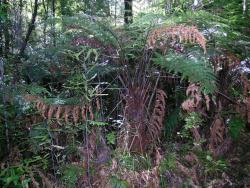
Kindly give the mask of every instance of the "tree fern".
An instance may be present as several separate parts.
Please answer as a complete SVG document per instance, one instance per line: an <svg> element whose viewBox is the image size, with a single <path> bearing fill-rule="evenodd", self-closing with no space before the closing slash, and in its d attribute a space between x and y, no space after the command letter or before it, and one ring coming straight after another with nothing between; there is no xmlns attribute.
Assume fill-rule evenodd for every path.
<svg viewBox="0 0 250 188"><path fill-rule="evenodd" d="M68 34L68 35L73 37L82 36L94 37L100 41L107 45L110 44L117 47L118 45L117 37L114 31L109 26L110 24L102 20L102 22L99 22L97 18L92 18L91 16L83 15L76 15L78 16L70 17L64 17L63 21L65 28L65 33L63 34Z"/></svg>
<svg viewBox="0 0 250 188"><path fill-rule="evenodd" d="M177 54L173 53L170 53L165 57L157 53L155 58L153 58L153 60L154 64L158 65L163 68L170 72L179 73L181 73L183 79L188 78L189 81L195 83L199 83L204 93L209 94L207 93L212 93L216 91L216 76L214 75L212 67L208 65L208 64L205 59L188 58L182 55Z"/></svg>

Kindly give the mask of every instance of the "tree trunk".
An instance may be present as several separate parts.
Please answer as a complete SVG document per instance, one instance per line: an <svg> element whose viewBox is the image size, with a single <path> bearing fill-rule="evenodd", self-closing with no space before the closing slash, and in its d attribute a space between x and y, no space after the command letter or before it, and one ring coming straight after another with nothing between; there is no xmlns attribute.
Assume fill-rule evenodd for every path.
<svg viewBox="0 0 250 188"><path fill-rule="evenodd" d="M4 56L7 57L10 49L10 37L9 28L10 22L8 16L8 8L9 4L7 0L3 0L3 13L5 16L5 18L3 22L3 32L5 41L4 52Z"/></svg>
<svg viewBox="0 0 250 188"><path fill-rule="evenodd" d="M133 17L132 4L133 0L124 0L124 23L127 24L131 24L133 21Z"/></svg>
<svg viewBox="0 0 250 188"><path fill-rule="evenodd" d="M49 8L49 4L48 0L45 2L45 0L42 0L42 4L44 9L44 16L43 31L43 39L44 47L46 47L47 41L47 20L49 16L48 13Z"/></svg>
<svg viewBox="0 0 250 188"><path fill-rule="evenodd" d="M53 46L56 46L56 40L55 25L55 10L56 12L55 4L55 0L53 0L51 1L52 5L51 3L52 16L53 18L51 28L52 26L52 34Z"/></svg>
<svg viewBox="0 0 250 188"><path fill-rule="evenodd" d="M243 12L244 16L248 16L248 0L243 0Z"/></svg>
<svg viewBox="0 0 250 188"><path fill-rule="evenodd" d="M20 49L22 42L22 25L23 19L22 15L23 9L23 0L19 0L19 4L16 4L17 7L16 7L14 11L15 17L15 21L16 21L14 25L13 23L15 33L14 34L15 43L16 47Z"/></svg>
<svg viewBox="0 0 250 188"><path fill-rule="evenodd" d="M192 7L193 10L197 10L195 9L202 7L203 3L203 0L194 0Z"/></svg>
<svg viewBox="0 0 250 188"><path fill-rule="evenodd" d="M32 18L30 23L25 37L20 49L19 54L20 57L23 56L24 51L26 48L28 41L33 30L35 26L36 16L37 18L38 6L38 0L35 0L34 10L32 16Z"/></svg>
<svg viewBox="0 0 250 188"><path fill-rule="evenodd" d="M35 23L38 11L38 0L35 0L34 9L32 16L31 21L28 28L26 35L23 41L19 52L15 57L13 62L15 69L13 81L14 84L19 81L20 81L20 73L18 63L19 65L21 57L24 55L25 48L26 49L28 41L29 41L31 34L35 26Z"/></svg>
<svg viewBox="0 0 250 188"><path fill-rule="evenodd" d="M0 57L4 56L3 55L3 22L1 18L0 20ZM2 5L2 0L0 0L0 8Z"/></svg>

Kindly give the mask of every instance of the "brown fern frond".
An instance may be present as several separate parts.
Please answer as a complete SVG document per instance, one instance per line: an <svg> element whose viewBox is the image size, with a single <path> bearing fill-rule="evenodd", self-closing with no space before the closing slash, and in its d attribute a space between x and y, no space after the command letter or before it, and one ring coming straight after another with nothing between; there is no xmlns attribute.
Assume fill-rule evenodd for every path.
<svg viewBox="0 0 250 188"><path fill-rule="evenodd" d="M58 106L52 105L50 105L49 108L47 118L48 120L52 120L51 119L56 111L57 107Z"/></svg>
<svg viewBox="0 0 250 188"><path fill-rule="evenodd" d="M72 113L73 117L73 121L75 125L76 124L79 122L80 116L79 117L80 111L80 107L79 106L75 106L73 109Z"/></svg>
<svg viewBox="0 0 250 188"><path fill-rule="evenodd" d="M47 104L43 103L42 102L41 110L42 108L41 112L42 110L42 116L46 119L47 118L47 114L49 106Z"/></svg>
<svg viewBox="0 0 250 188"><path fill-rule="evenodd" d="M86 107L85 106L81 108L81 112L82 120L83 123L86 122L86 118L87 120L86 115Z"/></svg>
<svg viewBox="0 0 250 188"><path fill-rule="evenodd" d="M88 110L90 115L90 120L94 120L94 114L92 109L92 105L91 104L88 106Z"/></svg>
<svg viewBox="0 0 250 188"><path fill-rule="evenodd" d="M94 120L95 117L94 114L93 108L97 110L100 110L100 103L99 99L97 99L92 103L96 106L92 106L92 104L86 105L63 105L51 104L47 104L38 96L29 95L25 95L24 97L23 95L24 100L25 100L29 102L34 102L36 108L41 114L44 119L46 119L50 120L54 117L56 119L57 123L61 125L61 118L64 118L64 122L67 123L72 122L75 124L77 124L81 118L83 123L86 122L88 116L90 120Z"/></svg>
<svg viewBox="0 0 250 188"><path fill-rule="evenodd" d="M24 95L23 97L26 101L30 102L34 102L39 99L39 97L34 95Z"/></svg>
<svg viewBox="0 0 250 188"><path fill-rule="evenodd" d="M100 101L98 97L96 100L96 107L98 111L101 109Z"/></svg>
<svg viewBox="0 0 250 188"><path fill-rule="evenodd" d="M150 126L149 131L153 141L154 141L159 138L163 127L163 123L165 115L165 107L166 101L165 103L165 98L167 98L166 93L162 90L158 89L156 92L156 100L152 116L150 122L151 125Z"/></svg>
<svg viewBox="0 0 250 188"><path fill-rule="evenodd" d="M228 151L231 144L231 140L230 138L226 136L226 133L227 129L223 119L222 118L217 116L214 121L210 129L210 136L209 149L215 158L216 157L217 157L224 154Z"/></svg>
<svg viewBox="0 0 250 188"><path fill-rule="evenodd" d="M40 100L38 100L36 104L36 107L38 111L42 111L43 102Z"/></svg>
<svg viewBox="0 0 250 188"><path fill-rule="evenodd" d="M69 123L69 118L71 114L72 108L70 105L66 105L68 106L65 106L64 117L65 122L68 123Z"/></svg>
<svg viewBox="0 0 250 188"><path fill-rule="evenodd" d="M182 103L182 109L188 112L193 112L198 111L202 112L204 111L205 113L205 109L209 110L210 108L210 104L211 100L209 96L207 95L204 96L204 99L201 91L200 86L199 86L196 84L190 84L187 89L186 92L186 94L189 98ZM206 107L203 107L202 103L203 103L204 100L206 104Z"/></svg>
<svg viewBox="0 0 250 188"><path fill-rule="evenodd" d="M62 106L58 106L55 117L56 117L57 122L60 124L61 124L60 121L61 115L64 111L64 108Z"/></svg>
<svg viewBox="0 0 250 188"><path fill-rule="evenodd" d="M184 26L182 25L178 25L180 26L164 27L153 30L151 34L149 35L147 43L149 47L153 48L157 47L158 44L156 43L160 40L161 41L167 39L173 39L171 40L176 41L178 40L181 42L185 42L196 43L200 45L203 49L205 53L206 51L206 40L204 36L201 32L199 32L197 28L193 26L193 27Z"/></svg>

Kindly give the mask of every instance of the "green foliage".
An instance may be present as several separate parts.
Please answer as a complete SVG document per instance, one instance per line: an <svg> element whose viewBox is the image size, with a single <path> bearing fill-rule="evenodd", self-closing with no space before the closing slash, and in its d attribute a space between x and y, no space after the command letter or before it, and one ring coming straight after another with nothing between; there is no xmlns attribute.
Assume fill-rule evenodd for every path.
<svg viewBox="0 0 250 188"><path fill-rule="evenodd" d="M116 178L118 177L113 176L110 178L110 182L112 186L112 188L128 188L129 186L127 182L123 180Z"/></svg>
<svg viewBox="0 0 250 188"><path fill-rule="evenodd" d="M195 112L191 112L193 113L189 113L187 117L185 119L186 124L185 124L184 128L187 130L194 128L196 128L202 125L203 124L203 120L200 114L199 114Z"/></svg>
<svg viewBox="0 0 250 188"><path fill-rule="evenodd" d="M81 16L82 15L76 15L78 16L68 17L64 17L62 21L64 22L65 28L72 26L73 22L75 27L76 25L77 30L74 29L70 30L66 30L64 34L68 36L69 38L67 39L71 39L76 37L76 35L81 36L91 37L96 39L100 41L104 44L110 44L117 47L119 42L116 37L116 35L110 26L110 24L104 20L103 19L101 23L97 20L94 21L90 16L85 15Z"/></svg>
<svg viewBox="0 0 250 188"><path fill-rule="evenodd" d="M116 133L113 131L111 132L106 135L107 143L113 145L115 144L116 140Z"/></svg>
<svg viewBox="0 0 250 188"><path fill-rule="evenodd" d="M169 114L167 119L166 120L165 125L164 134L167 138L171 138L172 134L173 134L173 130L177 127L179 122L180 122L181 119L179 115L180 111L180 110L181 109L177 108L175 109Z"/></svg>
<svg viewBox="0 0 250 188"><path fill-rule="evenodd" d="M96 75L91 78L88 79L85 75L86 74L79 72L77 72L69 78L63 86L69 93L70 96L78 97L82 99L84 103L85 102L90 102L91 100L95 95L97 91L98 87L97 85L94 89L90 84L90 83L96 76Z"/></svg>
<svg viewBox="0 0 250 188"><path fill-rule="evenodd" d="M191 134L190 130L193 128L197 128L203 125L204 120L203 120L201 115L199 113L195 112L192 112L190 113L185 116L184 117L185 123L184 127L179 134L180 134L181 137L186 138L191 141L192 139L193 141L193 136ZM204 141L202 140L201 140L202 142Z"/></svg>
<svg viewBox="0 0 250 188"><path fill-rule="evenodd" d="M150 157L151 156L145 155L146 156L133 154L125 153L117 153L116 156L118 160L119 165L123 168L125 168L129 170L137 171L138 172L142 170L146 170L151 169L152 165Z"/></svg>
<svg viewBox="0 0 250 188"><path fill-rule="evenodd" d="M85 0L84 3L84 9L86 13L90 15L105 16L109 16L110 13L110 9L109 4L112 2L105 0L98 0L94 1L90 0Z"/></svg>
<svg viewBox="0 0 250 188"><path fill-rule="evenodd" d="M29 183L32 180L24 175L30 172L22 166L18 166L16 167L10 167L3 170L1 170L0 177L0 185L3 187L16 187L18 188L27 187ZM22 180L21 181L21 177L26 177Z"/></svg>
<svg viewBox="0 0 250 188"><path fill-rule="evenodd" d="M95 121L88 120L88 123L89 121L90 125L99 126L105 126L109 125L107 122Z"/></svg>
<svg viewBox="0 0 250 188"><path fill-rule="evenodd" d="M24 87L25 91L30 94L32 95L41 96L45 95L47 96L51 96L51 93L45 88L39 85L35 84L30 84L25 86Z"/></svg>
<svg viewBox="0 0 250 188"><path fill-rule="evenodd" d="M69 164L69 165L64 166L62 169L62 176L61 178L65 186L69 187L67 188L71 188L75 187L75 185L77 181L79 176L82 175L83 171L79 166L77 166Z"/></svg>
<svg viewBox="0 0 250 188"><path fill-rule="evenodd" d="M228 165L225 160L221 159L216 160L212 158L212 156L211 155L207 153L202 153L204 154L200 154L199 157L200 158L202 163L203 163L206 176L207 175L218 176L219 173L222 173L228 169Z"/></svg>
<svg viewBox="0 0 250 188"><path fill-rule="evenodd" d="M6 10L11 6L9 4L5 3L6 4L1 3L0 6L0 19L1 21L5 21L6 20L8 15L7 16L7 11Z"/></svg>
<svg viewBox="0 0 250 188"><path fill-rule="evenodd" d="M167 19L165 15L164 17L164 14L154 13L142 13L138 16L137 16L133 23L129 26L132 27L138 27L142 29L146 29L150 27L156 26L159 19L160 20L165 20Z"/></svg>
<svg viewBox="0 0 250 188"><path fill-rule="evenodd" d="M168 170L174 170L176 167L176 154L174 153L168 153L161 162L160 165L160 172L163 173Z"/></svg>
<svg viewBox="0 0 250 188"><path fill-rule="evenodd" d="M108 144L115 148L117 133L120 128L111 132L108 123L99 120L106 120L106 116L115 119L124 112L124 107L119 100L126 92L117 79L121 79L120 73L126 71L127 79L135 83L133 79L135 70L145 70L146 77L145 82L150 82L149 94L155 81L154 73L156 69L151 67L152 57L154 64L168 72L177 74L191 82L200 84L204 94L211 94L214 99L217 90L216 79L212 67L208 62L210 56L223 55L225 50L231 52L241 59L249 56L250 49L249 36L249 17L243 16L242 11L242 0L203 0L202 10L192 10L193 0L168 0L150 1L150 7L134 19L134 23L124 27L120 26L120 17L123 13L120 6L123 2L115 0L108 1L100 0L63 0L55 1L55 16L51 15L52 11L51 0L42 1L36 21L36 26L30 38L24 55L17 64L13 63L12 58L18 55L20 46L28 28L33 5L31 1L7 1L9 5L0 3L0 56L4 56L4 50L9 51L4 66L4 79L3 90L0 94L0 159L8 157L9 162L13 161L8 155L7 144L18 146L23 155L16 164L11 164L0 172L0 187L27 187L32 185L31 174L40 181L42 177L37 177L34 168L44 169L48 173L54 172L61 175L61 180L65 187L75 187L83 171L80 167L72 165L75 160L82 160L85 156L80 153L79 148L85 148L87 141L85 136L95 126L102 129ZM46 105L79 105L91 103L93 99L99 95L99 91L106 91L109 85L115 85L117 93L112 89L108 100L101 99L102 112L95 115L95 121L88 121L84 124L77 124L57 125L54 120L33 123L37 117L30 103L24 100L23 96L27 94L40 96ZM158 54L151 54L151 50L146 48L148 34L155 28L179 25L195 25L206 38L207 54L205 55L189 44L181 44L186 47L183 52L177 53L168 49L166 56ZM173 92L172 86L166 86L161 73L157 87L170 90L167 102L169 115L166 119L165 128L165 135L168 139L168 144L179 142L172 134L185 119L185 124L180 136L191 138L190 129L198 127L206 123L198 113L190 113L181 120L179 105L183 98L178 96L178 92L184 96L183 82L175 81L175 89L182 88L177 92ZM139 171L152 169L152 162L149 155L133 155L129 153L120 153L114 156L118 162L118 168L124 168L130 171ZM170 152L167 146L167 154L160 164L161 178L168 179L162 174L167 171L174 171L176 167L176 155L184 155L193 149L192 144L184 144L182 140L173 147L174 151ZM210 154L205 153L200 157L201 161L200 168L208 175L214 176L227 170L228 166L223 159L213 160ZM231 137L235 140L240 139L245 123L241 118L232 118L230 113L228 126ZM110 181L113 187L128 187L128 183L112 174ZM242 91L238 88L231 88L231 93L225 93L235 100L243 99ZM14 83L15 74L20 70L20 83ZM90 178L95 178L94 169L91 168ZM205 126L200 131L209 131L209 126ZM53 163L53 169L48 169L49 163ZM76 44L78 40L82 41L80 45ZM159 148L166 143L161 142ZM74 118L69 114L69 119ZM119 26L114 29L113 25ZM61 117L65 116L62 111ZM17 16L11 15L15 12ZM116 23L112 22L115 18Z"/></svg>
<svg viewBox="0 0 250 188"><path fill-rule="evenodd" d="M203 92L207 94L210 93L214 93L216 90L216 78L213 72L213 70L211 66L207 63L205 59L199 59L195 57L191 59L181 55L172 53L167 53L169 54L165 57L159 54L156 54L156 56L153 60L154 64L158 65L163 68L170 72L174 72L175 74L180 73L183 79L187 78L190 82L195 83L199 83Z"/></svg>
<svg viewBox="0 0 250 188"><path fill-rule="evenodd" d="M236 16L241 18L234 21L235 16L229 17L227 14L231 12L230 10L226 11L224 10L224 6L229 2L224 2L223 6L223 10L220 8L218 8L218 12L223 12L217 15L213 10L209 11L205 10L191 11L187 11L182 13L177 16L174 16L169 19L163 20L164 24L168 25L179 24L185 24L190 23L197 26L203 33L207 39L207 43L208 53L212 55L215 53L221 52L221 46L229 51L245 56L249 56L249 50L246 50L250 47L249 40L249 34L239 31L245 28L238 22L240 21L249 27L249 23L247 19L242 19L242 12ZM229 23L233 20L235 26L236 27L232 28L232 23Z"/></svg>
<svg viewBox="0 0 250 188"><path fill-rule="evenodd" d="M33 169L33 165L37 167L42 167L44 163L47 163L46 159L43 158L39 156L35 156L34 158L22 160L16 164L8 167L4 169L1 169L0 178L0 185L3 187L20 187L20 188L24 187L28 187L31 182L31 175L34 177L35 170Z"/></svg>
<svg viewBox="0 0 250 188"><path fill-rule="evenodd" d="M245 127L245 121L241 118L234 118L230 120L228 124L229 124L229 132L231 136L234 140L238 140L240 138L240 134L241 130Z"/></svg>
<svg viewBox="0 0 250 188"><path fill-rule="evenodd" d="M47 125L42 123L37 125L31 125L33 126L31 130L30 128L29 136L30 140L29 138L28 144L30 145L30 149L33 153L38 154L38 152L45 152L46 154L46 149L48 152L50 148L49 147L51 142L51 138L49 136L47 128L43 126L45 126Z"/></svg>

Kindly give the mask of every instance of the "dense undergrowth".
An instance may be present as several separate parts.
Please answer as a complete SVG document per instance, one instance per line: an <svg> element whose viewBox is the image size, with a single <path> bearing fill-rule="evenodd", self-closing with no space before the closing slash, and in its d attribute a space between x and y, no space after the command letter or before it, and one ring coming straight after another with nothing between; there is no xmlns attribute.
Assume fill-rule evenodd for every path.
<svg viewBox="0 0 250 188"><path fill-rule="evenodd" d="M250 89L249 74L250 58L249 17L243 17L237 3L233 1L206 1L204 7L193 10L184 1L180 1L180 5L170 12L164 12L161 4L153 6L148 12L139 14L130 25L116 26L107 19L80 14L66 16L56 19L56 44L51 38L45 46L39 43L39 32L33 39L19 63L15 63L15 51L0 59L0 86L1 91L0 116L0 160L0 187L7 187L162 187L250 187L250 131L250 102L249 93ZM225 8L220 7L224 2ZM48 19L45 23L51 24Z"/></svg>

